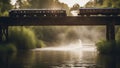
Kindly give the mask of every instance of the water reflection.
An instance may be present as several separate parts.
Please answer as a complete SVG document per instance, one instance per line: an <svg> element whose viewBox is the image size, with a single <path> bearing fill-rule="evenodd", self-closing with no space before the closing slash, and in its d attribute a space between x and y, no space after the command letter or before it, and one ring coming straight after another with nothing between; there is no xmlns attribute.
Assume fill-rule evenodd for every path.
<svg viewBox="0 0 120 68"><path fill-rule="evenodd" d="M101 65L101 68L120 68L120 56L116 55L98 55L97 58L97 63L96 61L97 65Z"/></svg>
<svg viewBox="0 0 120 68"><path fill-rule="evenodd" d="M0 68L120 68L120 57L118 56L113 56L103 55L99 55L95 52L97 51L91 50L86 50L89 49L87 45L86 47L83 47L87 49L85 49L77 48L77 49L73 51L74 50L50 50L38 49L26 52L24 52L24 51L12 54L1 54L0 57Z"/></svg>

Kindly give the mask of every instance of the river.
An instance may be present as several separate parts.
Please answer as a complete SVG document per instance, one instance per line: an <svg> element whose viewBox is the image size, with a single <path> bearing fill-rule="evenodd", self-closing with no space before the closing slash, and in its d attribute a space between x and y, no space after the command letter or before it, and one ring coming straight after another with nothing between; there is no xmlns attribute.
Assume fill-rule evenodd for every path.
<svg viewBox="0 0 120 68"><path fill-rule="evenodd" d="M120 57L116 56L100 55L98 53L95 47L96 46L85 45L84 46L76 47L70 46L66 47L68 46L56 47L51 47L35 49L28 51L27 52L23 51L17 53L9 54L1 54L0 57L0 68L120 68Z"/></svg>

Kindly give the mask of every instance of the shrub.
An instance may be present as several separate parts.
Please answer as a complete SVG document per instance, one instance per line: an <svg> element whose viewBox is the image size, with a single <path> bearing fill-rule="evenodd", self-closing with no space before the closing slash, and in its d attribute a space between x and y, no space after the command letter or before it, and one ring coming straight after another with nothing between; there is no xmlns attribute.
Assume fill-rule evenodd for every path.
<svg viewBox="0 0 120 68"><path fill-rule="evenodd" d="M7 48L8 53L12 53L17 51L17 50L14 44L10 43L6 45L6 50Z"/></svg>
<svg viewBox="0 0 120 68"><path fill-rule="evenodd" d="M114 48L112 48L116 45L112 44L115 42L111 41L104 41L103 39L103 41L96 43L97 49L99 52L99 53L104 54L111 54L112 53Z"/></svg>
<svg viewBox="0 0 120 68"><path fill-rule="evenodd" d="M12 53L17 51L17 50L14 44L8 43L6 44L1 44L0 47L0 53Z"/></svg>
<svg viewBox="0 0 120 68"><path fill-rule="evenodd" d="M36 42L37 40L33 32L31 32L33 31L29 29L24 27L11 27L9 31L9 42L11 42L15 44L18 50L22 50L31 49L36 47Z"/></svg>
<svg viewBox="0 0 120 68"><path fill-rule="evenodd" d="M38 39L36 47L38 48L45 47L47 45L43 42L45 41L39 40Z"/></svg>

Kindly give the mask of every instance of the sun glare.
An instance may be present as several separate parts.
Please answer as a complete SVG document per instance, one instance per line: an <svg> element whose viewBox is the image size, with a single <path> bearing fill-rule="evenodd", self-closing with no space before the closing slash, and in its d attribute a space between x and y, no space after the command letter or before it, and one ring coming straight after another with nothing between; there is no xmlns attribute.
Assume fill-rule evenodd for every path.
<svg viewBox="0 0 120 68"><path fill-rule="evenodd" d="M11 0L11 4L14 5L16 2L16 0Z"/></svg>
<svg viewBox="0 0 120 68"><path fill-rule="evenodd" d="M61 2L68 4L69 7L71 7L75 4L77 3L78 4L82 7L83 6L89 1L91 0L58 0Z"/></svg>

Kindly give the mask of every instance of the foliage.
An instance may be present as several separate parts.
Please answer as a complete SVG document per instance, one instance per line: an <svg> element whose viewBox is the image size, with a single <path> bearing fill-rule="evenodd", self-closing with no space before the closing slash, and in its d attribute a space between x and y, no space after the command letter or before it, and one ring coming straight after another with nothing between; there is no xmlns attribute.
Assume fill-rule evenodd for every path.
<svg viewBox="0 0 120 68"><path fill-rule="evenodd" d="M28 8L32 8L43 9L65 9L67 11L67 15L72 15L70 12L70 10L67 4L61 3L60 4L59 0L28 0L28 1L31 6Z"/></svg>
<svg viewBox="0 0 120 68"><path fill-rule="evenodd" d="M17 51L17 50L14 44L8 43L4 44L0 44L0 53L12 53Z"/></svg>
<svg viewBox="0 0 120 68"><path fill-rule="evenodd" d="M0 0L0 16L1 16L5 15L3 13L11 9L12 7L11 3L10 5L10 0Z"/></svg>
<svg viewBox="0 0 120 68"><path fill-rule="evenodd" d="M94 2L92 1L90 1L86 3L85 7L94 7Z"/></svg>
<svg viewBox="0 0 120 68"><path fill-rule="evenodd" d="M114 48L111 46L115 46L116 53L119 54L120 54L120 27L117 27L116 30L116 46L113 44L111 44L115 42L113 42L103 41L99 42L96 44L97 46L98 51L101 53L110 53L112 48ZM95 5L95 7L109 7L116 8L120 8L120 0L95 0L93 1Z"/></svg>
<svg viewBox="0 0 120 68"><path fill-rule="evenodd" d="M89 7L106 7L119 8L120 6L120 0L93 0L95 1L90 1L84 6Z"/></svg>
<svg viewBox="0 0 120 68"><path fill-rule="evenodd" d="M116 40L117 45L116 43L117 47L117 52L119 52L120 54L120 29L119 27L117 34L116 33L116 38L117 42Z"/></svg>
<svg viewBox="0 0 120 68"><path fill-rule="evenodd" d="M16 0L16 4L15 2L14 8L21 8L19 9L29 8L30 6L29 2L27 1L29 0Z"/></svg>
<svg viewBox="0 0 120 68"><path fill-rule="evenodd" d="M120 6L120 0L95 0L96 4L95 6L100 7L108 7L119 8Z"/></svg>
<svg viewBox="0 0 120 68"><path fill-rule="evenodd" d="M116 36L116 40L120 40L120 28L116 28L118 29Z"/></svg>
<svg viewBox="0 0 120 68"><path fill-rule="evenodd" d="M36 37L41 41L38 43L47 44L49 45L47 46L50 46L59 41L59 40L58 36L61 31L60 32L59 27L47 26L40 26L38 27L34 27L32 28L34 31L36 35ZM42 43L43 41L47 43ZM51 43L51 45L48 44ZM44 45L43 44L43 46L44 46Z"/></svg>
<svg viewBox="0 0 120 68"><path fill-rule="evenodd" d="M80 6L79 4L74 4L72 8L70 8L70 11L77 10L79 10Z"/></svg>
<svg viewBox="0 0 120 68"><path fill-rule="evenodd" d="M115 44L112 44L115 42L111 41L107 41L103 40L101 41L97 43L96 42L97 50L98 50L100 54L112 54L113 52L113 51Z"/></svg>
<svg viewBox="0 0 120 68"><path fill-rule="evenodd" d="M44 41L40 40L38 40L36 46L38 48L45 47L46 45Z"/></svg>
<svg viewBox="0 0 120 68"><path fill-rule="evenodd" d="M30 29L23 27L11 27L9 31L9 39L10 41L8 42L11 42L15 44L18 50L19 48L20 50L23 49L31 49L36 47L36 38L34 34Z"/></svg>
<svg viewBox="0 0 120 68"><path fill-rule="evenodd" d="M97 46L98 51L101 53L106 53L104 54L108 53L106 54L111 53L111 50L115 48L116 53L119 54L120 54L120 29L116 28L118 29L116 33L116 44L114 44L113 40L112 42L104 41L99 42L96 44ZM113 46L113 47L112 48L112 46Z"/></svg>

